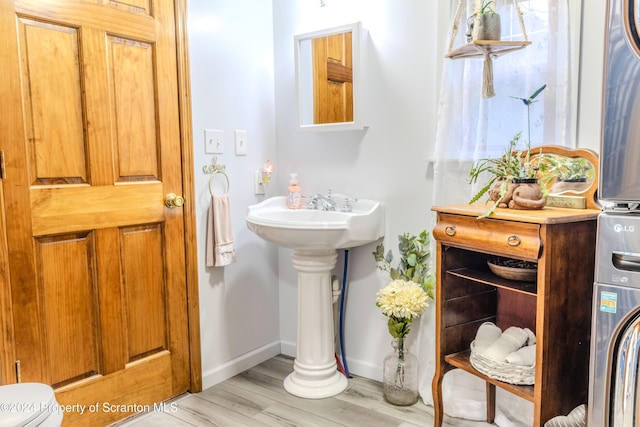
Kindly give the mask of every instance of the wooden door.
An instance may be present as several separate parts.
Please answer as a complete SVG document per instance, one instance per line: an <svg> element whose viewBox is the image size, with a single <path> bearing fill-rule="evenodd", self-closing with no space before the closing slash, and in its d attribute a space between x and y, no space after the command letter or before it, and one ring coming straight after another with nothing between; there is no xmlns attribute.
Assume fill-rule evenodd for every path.
<svg viewBox="0 0 640 427"><path fill-rule="evenodd" d="M170 209L163 204L166 193L183 194L180 111L174 2L170 0L18 0L2 2L0 13L3 43L0 50L3 66L1 81L0 145L6 157L6 176L3 180L13 327L13 349L18 369L15 380L43 382L55 386L58 402L86 408L81 416L78 409L65 414L66 425L101 425L134 413L190 389L189 329L187 303L184 212L182 207Z"/></svg>
<svg viewBox="0 0 640 427"><path fill-rule="evenodd" d="M314 124L353 122L353 81L352 58L352 32L344 33L313 39L313 47L314 117Z"/></svg>

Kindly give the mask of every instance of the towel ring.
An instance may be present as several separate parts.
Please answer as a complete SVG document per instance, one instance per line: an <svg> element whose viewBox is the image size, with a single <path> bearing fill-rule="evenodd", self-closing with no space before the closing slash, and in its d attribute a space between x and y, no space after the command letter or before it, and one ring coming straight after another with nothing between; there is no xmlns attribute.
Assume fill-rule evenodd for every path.
<svg viewBox="0 0 640 427"><path fill-rule="evenodd" d="M215 195L212 188L213 180L216 174L220 174L225 177L226 183L226 193L228 193L230 188L230 182L229 178L226 173L226 166L221 164L217 164L217 158L218 157L214 156L210 165L203 166L203 173L207 174L211 174L209 181L209 191L212 197Z"/></svg>
<svg viewBox="0 0 640 427"><path fill-rule="evenodd" d="M228 193L230 188L230 183L229 179L227 175L224 171L217 171L213 172L209 180L209 191L212 197L213 196L215 195L213 190L212 187L213 181L216 175L220 174L225 178L226 182L226 193Z"/></svg>

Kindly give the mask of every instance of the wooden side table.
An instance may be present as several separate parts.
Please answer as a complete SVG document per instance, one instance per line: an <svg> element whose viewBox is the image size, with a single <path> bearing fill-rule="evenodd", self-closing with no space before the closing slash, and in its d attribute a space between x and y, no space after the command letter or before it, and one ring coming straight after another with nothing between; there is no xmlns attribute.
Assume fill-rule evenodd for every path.
<svg viewBox="0 0 640 427"><path fill-rule="evenodd" d="M436 243L436 370L432 385L435 413L435 427L441 427L443 418L442 381L447 370L458 368L484 379L487 385L487 422L493 423L495 414L495 391L498 387L534 403L534 426L541 426L554 416L566 414L579 405L587 402L592 290L594 271L597 209L574 209L546 207L537 211L498 209L490 218L476 219L488 209L485 203L435 207L437 222L432 234ZM490 378L474 369L469 361L470 346L480 325L487 321L496 323L503 330L510 326L529 327L537 337L536 353L535 385L530 386L513 385ZM495 276L487 267L487 261L496 255L539 263L536 282L512 281Z"/></svg>

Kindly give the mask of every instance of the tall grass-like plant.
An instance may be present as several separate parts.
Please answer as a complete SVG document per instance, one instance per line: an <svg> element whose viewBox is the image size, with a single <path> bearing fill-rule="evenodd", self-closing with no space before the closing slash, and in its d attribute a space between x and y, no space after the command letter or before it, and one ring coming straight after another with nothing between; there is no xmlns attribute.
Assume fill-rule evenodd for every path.
<svg viewBox="0 0 640 427"><path fill-rule="evenodd" d="M528 98L523 98L511 96L511 98L517 99L522 101L527 108L527 135L528 139L527 142L527 146L530 147L531 142L530 119L530 108L533 103L537 102L536 98L545 90L547 85L545 84L539 88L532 93Z"/></svg>

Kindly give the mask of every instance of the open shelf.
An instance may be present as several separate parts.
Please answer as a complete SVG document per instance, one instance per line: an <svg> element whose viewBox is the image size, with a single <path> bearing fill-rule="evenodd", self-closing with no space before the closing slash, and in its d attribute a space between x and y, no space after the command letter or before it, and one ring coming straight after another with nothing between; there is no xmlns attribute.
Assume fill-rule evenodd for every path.
<svg viewBox="0 0 640 427"><path fill-rule="evenodd" d="M437 220L432 234L436 242L436 287L434 304L436 308L436 356L433 384L434 412L434 427L441 427L444 414L442 383L445 372L456 367L486 382L486 419L490 424L495 420L496 388L533 403L533 427L541 427L554 416L565 415L588 399L589 357L592 293L595 265L595 251L592 243L596 237L597 219L596 210L588 209L578 211L574 209L546 208L535 212L536 218L528 210L498 209L492 217L478 220L477 216L487 209L484 203L469 205L436 206ZM477 371L470 362L470 344L475 339L479 327L486 321L494 322L502 331L511 326L531 329L536 335L535 385L515 385L504 382ZM490 270L487 262L495 255L538 263L535 282L514 281L499 277ZM519 245L510 245L510 236L519 236ZM561 253L568 262L558 262L556 258Z"/></svg>
<svg viewBox="0 0 640 427"><path fill-rule="evenodd" d="M534 385L516 385L503 382L492 378L476 370L470 363L470 350L465 351L445 356L445 361L451 365L479 377L487 382L518 396L530 402L534 402Z"/></svg>
<svg viewBox="0 0 640 427"><path fill-rule="evenodd" d="M474 58L483 58L486 54L490 54L493 57L500 56L513 51L522 49L532 43L529 41L511 41L489 40L475 40L448 52L445 56L445 58L455 59Z"/></svg>
<svg viewBox="0 0 640 427"><path fill-rule="evenodd" d="M501 278L497 276L489 271L484 271L466 267L446 271L448 274L488 285L511 290L529 295L536 296L537 294L537 282L529 282L515 281Z"/></svg>

